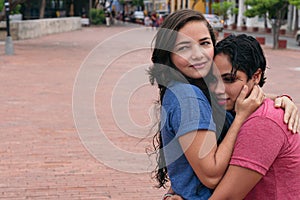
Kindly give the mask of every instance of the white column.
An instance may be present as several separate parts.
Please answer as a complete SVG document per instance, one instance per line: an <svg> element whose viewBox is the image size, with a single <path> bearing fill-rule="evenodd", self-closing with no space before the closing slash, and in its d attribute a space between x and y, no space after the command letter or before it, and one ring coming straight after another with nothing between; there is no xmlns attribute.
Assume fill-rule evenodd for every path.
<svg viewBox="0 0 300 200"><path fill-rule="evenodd" d="M177 0L177 10L180 10L181 2L181 0Z"/></svg>
<svg viewBox="0 0 300 200"><path fill-rule="evenodd" d="M290 31L292 30L293 14L293 8L294 6L293 5L289 5L288 7L288 11L287 24L287 30Z"/></svg>
<svg viewBox="0 0 300 200"><path fill-rule="evenodd" d="M246 17L242 14L245 12L244 0L239 0L239 6L238 10L239 8L238 17L237 26L242 26L243 24L243 17L246 21Z"/></svg>
<svg viewBox="0 0 300 200"><path fill-rule="evenodd" d="M171 6L170 11L171 13L175 11L175 0L171 0Z"/></svg>

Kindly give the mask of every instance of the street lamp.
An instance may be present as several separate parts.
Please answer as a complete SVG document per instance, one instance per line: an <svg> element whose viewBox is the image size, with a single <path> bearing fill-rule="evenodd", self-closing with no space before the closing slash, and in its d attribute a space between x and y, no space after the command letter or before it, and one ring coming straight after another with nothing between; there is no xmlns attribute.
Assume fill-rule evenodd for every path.
<svg viewBox="0 0 300 200"><path fill-rule="evenodd" d="M5 5L6 21L6 25L7 35L5 43L5 51L6 55L12 55L14 54L14 50L13 45L12 38L10 34L10 24L9 20L10 10L10 4L8 0L5 0L4 5Z"/></svg>

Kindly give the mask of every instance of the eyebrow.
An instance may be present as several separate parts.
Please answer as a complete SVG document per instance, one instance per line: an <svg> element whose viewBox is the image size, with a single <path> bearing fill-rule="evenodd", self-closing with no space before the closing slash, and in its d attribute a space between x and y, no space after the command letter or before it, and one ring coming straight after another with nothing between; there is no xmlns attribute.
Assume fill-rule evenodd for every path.
<svg viewBox="0 0 300 200"><path fill-rule="evenodd" d="M191 42L189 41L182 41L180 42L176 44L175 43L175 47L180 45L189 44Z"/></svg>
<svg viewBox="0 0 300 200"><path fill-rule="evenodd" d="M176 44L175 43L175 47L183 44L188 44L191 42L189 41L182 41L180 42ZM210 38L208 37L204 37L206 38L202 38L198 40L200 42L208 40L210 40Z"/></svg>
<svg viewBox="0 0 300 200"><path fill-rule="evenodd" d="M221 77L226 77L224 76L232 75L232 73L224 73L226 74L222 74Z"/></svg>
<svg viewBox="0 0 300 200"><path fill-rule="evenodd" d="M207 37L200 39L199 41L211 40L211 38Z"/></svg>

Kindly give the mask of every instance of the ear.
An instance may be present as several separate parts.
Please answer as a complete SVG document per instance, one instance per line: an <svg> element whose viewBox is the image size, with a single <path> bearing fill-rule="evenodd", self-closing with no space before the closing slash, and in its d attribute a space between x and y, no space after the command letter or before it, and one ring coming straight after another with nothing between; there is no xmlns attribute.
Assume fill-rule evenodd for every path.
<svg viewBox="0 0 300 200"><path fill-rule="evenodd" d="M253 74L252 79L254 82L254 83L258 84L260 82L262 73L262 71L259 67L259 69L257 69L257 71Z"/></svg>

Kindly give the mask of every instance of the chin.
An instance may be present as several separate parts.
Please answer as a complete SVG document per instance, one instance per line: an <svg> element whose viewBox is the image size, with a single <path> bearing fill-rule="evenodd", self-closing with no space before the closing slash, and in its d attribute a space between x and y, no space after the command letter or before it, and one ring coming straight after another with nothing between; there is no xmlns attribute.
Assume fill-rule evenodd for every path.
<svg viewBox="0 0 300 200"><path fill-rule="evenodd" d="M227 111L231 111L235 109L231 106L226 105L225 108Z"/></svg>

